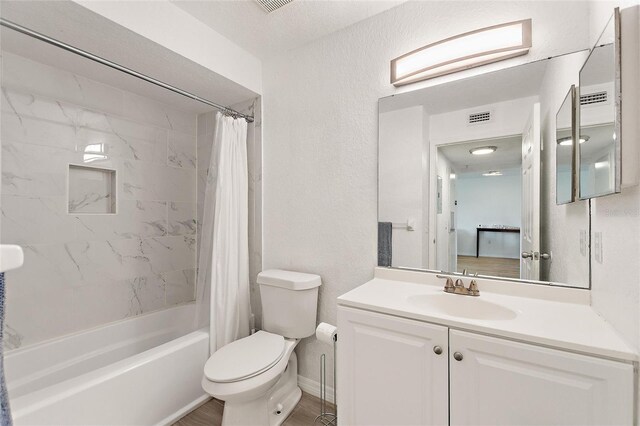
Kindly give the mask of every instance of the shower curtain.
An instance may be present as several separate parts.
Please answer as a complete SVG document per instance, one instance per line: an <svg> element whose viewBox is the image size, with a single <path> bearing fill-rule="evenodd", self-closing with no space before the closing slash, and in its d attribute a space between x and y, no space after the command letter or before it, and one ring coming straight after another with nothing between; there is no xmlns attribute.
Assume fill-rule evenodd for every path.
<svg viewBox="0 0 640 426"><path fill-rule="evenodd" d="M247 122L243 119L237 119L217 113L215 119L215 134L206 184L199 258L197 286L199 302L208 299L209 307L210 349L211 353L231 342L249 335L249 324L250 314L248 232L248 180L247 157ZM198 303L198 315L202 321L203 306L207 303Z"/></svg>

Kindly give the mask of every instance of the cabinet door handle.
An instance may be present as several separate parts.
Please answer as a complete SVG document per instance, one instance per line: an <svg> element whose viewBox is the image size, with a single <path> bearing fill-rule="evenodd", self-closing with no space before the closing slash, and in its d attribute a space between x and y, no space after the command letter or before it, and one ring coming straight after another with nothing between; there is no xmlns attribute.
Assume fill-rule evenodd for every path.
<svg viewBox="0 0 640 426"><path fill-rule="evenodd" d="M463 356L462 353L458 352L455 352L453 356L456 361L461 361L463 360Z"/></svg>
<svg viewBox="0 0 640 426"><path fill-rule="evenodd" d="M444 352L443 351L441 346L435 346L434 345L433 350L436 355L440 355Z"/></svg>

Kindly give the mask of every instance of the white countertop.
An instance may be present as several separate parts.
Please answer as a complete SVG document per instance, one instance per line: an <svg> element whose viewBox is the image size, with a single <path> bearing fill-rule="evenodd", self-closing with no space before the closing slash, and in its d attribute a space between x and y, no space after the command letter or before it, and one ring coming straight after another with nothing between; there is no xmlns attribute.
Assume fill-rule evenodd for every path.
<svg viewBox="0 0 640 426"><path fill-rule="evenodd" d="M499 320L474 319L452 316L411 303L411 298L422 295L444 294L443 290L444 280L436 278L435 274L380 268L376 268L376 278L339 297L338 306L357 308L444 325L454 328L484 333L567 350L626 361L638 361L638 355L589 304L589 291L538 285L478 279L479 299L504 306L516 312L515 318ZM449 295L453 297L467 298L472 296ZM469 277L463 280L468 286Z"/></svg>

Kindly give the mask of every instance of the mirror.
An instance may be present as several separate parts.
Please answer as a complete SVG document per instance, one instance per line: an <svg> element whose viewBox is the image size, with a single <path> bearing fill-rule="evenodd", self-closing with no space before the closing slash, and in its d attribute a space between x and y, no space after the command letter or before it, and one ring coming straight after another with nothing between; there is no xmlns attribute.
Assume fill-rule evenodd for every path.
<svg viewBox="0 0 640 426"><path fill-rule="evenodd" d="M575 100L576 90L574 85L572 85L563 102L556 116L556 204L559 205L570 203L575 200L575 193L574 189L575 177L575 158L576 150L573 142L574 138L574 131L576 127L575 116Z"/></svg>
<svg viewBox="0 0 640 426"><path fill-rule="evenodd" d="M467 273L510 280L589 288L589 257L587 239L590 219L588 201L556 206L556 189L567 185L556 180L556 162L564 165L572 159L561 154L556 160L556 112L565 112L566 90L578 81L578 73L589 52L582 51L383 98L379 103L379 250L380 266L436 271L458 274ZM570 182L569 190L563 189L559 199L572 194Z"/></svg>
<svg viewBox="0 0 640 426"><path fill-rule="evenodd" d="M579 114L580 126L579 163L579 197L583 199L592 198L620 192L621 181L620 118L620 50L619 12L617 8L615 13L608 23L580 72L580 110Z"/></svg>

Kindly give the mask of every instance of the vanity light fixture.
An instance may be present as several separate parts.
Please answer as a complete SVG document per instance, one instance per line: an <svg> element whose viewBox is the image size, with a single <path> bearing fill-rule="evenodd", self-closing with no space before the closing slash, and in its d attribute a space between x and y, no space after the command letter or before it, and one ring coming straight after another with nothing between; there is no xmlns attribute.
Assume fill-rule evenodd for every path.
<svg viewBox="0 0 640 426"><path fill-rule="evenodd" d="M502 173L499 171L492 170L494 171L489 171L485 173L482 174L482 176L502 176Z"/></svg>
<svg viewBox="0 0 640 426"><path fill-rule="evenodd" d="M561 138L557 140L557 144L563 146L570 146L573 144L573 140L571 136ZM579 143L582 144L590 139L589 135L584 135L580 137Z"/></svg>
<svg viewBox="0 0 640 426"><path fill-rule="evenodd" d="M490 154L496 151L498 147L494 146L483 146L485 147L480 147L474 148L469 150L470 153L474 155L485 155Z"/></svg>
<svg viewBox="0 0 640 426"><path fill-rule="evenodd" d="M532 19L526 19L488 27L465 33L442 40L422 47L405 54L391 61L391 82L395 87L399 86L460 71L514 57L527 54L532 45Z"/></svg>

